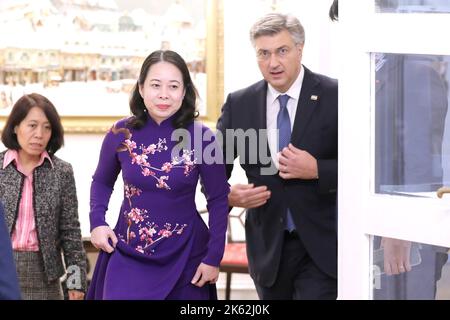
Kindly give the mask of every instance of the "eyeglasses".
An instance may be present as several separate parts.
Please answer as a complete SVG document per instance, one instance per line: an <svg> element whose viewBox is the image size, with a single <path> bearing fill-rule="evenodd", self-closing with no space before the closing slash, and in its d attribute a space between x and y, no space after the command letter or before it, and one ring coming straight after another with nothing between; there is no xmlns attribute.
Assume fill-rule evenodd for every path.
<svg viewBox="0 0 450 320"><path fill-rule="evenodd" d="M268 50L261 49L257 51L257 59L260 61L266 61L270 59L272 55L273 54L274 54L279 58L283 58L287 56L289 54L292 49L292 48L285 46L282 47L277 49L273 52L272 52Z"/></svg>

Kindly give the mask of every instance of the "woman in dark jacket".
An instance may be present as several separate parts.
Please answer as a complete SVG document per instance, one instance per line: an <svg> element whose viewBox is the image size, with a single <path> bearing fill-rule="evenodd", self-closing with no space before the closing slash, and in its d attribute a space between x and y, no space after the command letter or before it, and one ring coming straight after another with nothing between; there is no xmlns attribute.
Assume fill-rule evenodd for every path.
<svg viewBox="0 0 450 320"><path fill-rule="evenodd" d="M10 235L22 295L23 299L63 299L60 278L67 274L67 287L69 291L69 299L83 299L86 286L86 255L82 245L80 226L78 219L78 207L74 177L71 165L53 155L63 144L63 130L59 116L53 104L44 96L34 93L22 96L15 104L2 132L2 142L8 149L0 154L0 200L4 204L6 224Z"/></svg>

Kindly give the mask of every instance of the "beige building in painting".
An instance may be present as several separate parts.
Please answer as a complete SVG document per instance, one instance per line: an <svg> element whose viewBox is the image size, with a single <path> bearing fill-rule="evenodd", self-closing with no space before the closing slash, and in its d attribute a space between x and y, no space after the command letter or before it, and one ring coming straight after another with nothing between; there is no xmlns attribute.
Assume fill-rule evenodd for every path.
<svg viewBox="0 0 450 320"><path fill-rule="evenodd" d="M181 54L185 57L193 72L204 72L205 60L205 46L206 30L202 21L197 26L179 1L171 5L164 16L153 16L141 9L130 12L120 12L114 0L88 1L84 0L6 0L0 4L0 85L5 85L42 83L46 86L56 85L62 81L82 81L136 79L143 60L151 51L161 48L169 48L175 50L185 50Z"/></svg>

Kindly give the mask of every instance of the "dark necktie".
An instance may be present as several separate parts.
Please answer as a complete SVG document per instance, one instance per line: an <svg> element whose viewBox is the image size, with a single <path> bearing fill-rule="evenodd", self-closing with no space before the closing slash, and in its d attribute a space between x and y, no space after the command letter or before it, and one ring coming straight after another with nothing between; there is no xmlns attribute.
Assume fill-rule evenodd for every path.
<svg viewBox="0 0 450 320"><path fill-rule="evenodd" d="M287 108L287 103L290 97L286 95L279 95L278 97L280 108L277 118L277 125L279 132L278 151L280 151L289 144L291 135L291 124L289 114ZM289 208L287 209L285 229L291 232L295 230L295 225L293 221L291 213Z"/></svg>

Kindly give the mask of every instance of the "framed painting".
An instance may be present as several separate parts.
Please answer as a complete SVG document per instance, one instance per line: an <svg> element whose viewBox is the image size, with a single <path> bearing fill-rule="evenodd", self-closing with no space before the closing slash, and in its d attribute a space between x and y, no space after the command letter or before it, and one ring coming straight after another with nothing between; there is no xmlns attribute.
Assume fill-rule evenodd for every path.
<svg viewBox="0 0 450 320"><path fill-rule="evenodd" d="M4 123L15 101L25 93L38 92L49 98L55 105L62 118L67 133L91 133L104 132L115 121L129 115L128 96L136 84L142 62L150 52L160 49L176 50L186 60L200 96L198 110L203 121L215 122L223 99L223 25L221 0L69 0L36 1L32 0L2 0L0 4L0 126Z"/></svg>

